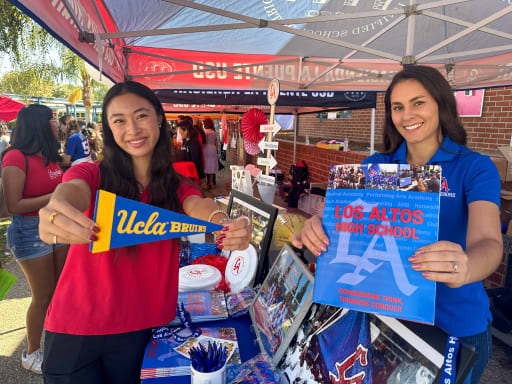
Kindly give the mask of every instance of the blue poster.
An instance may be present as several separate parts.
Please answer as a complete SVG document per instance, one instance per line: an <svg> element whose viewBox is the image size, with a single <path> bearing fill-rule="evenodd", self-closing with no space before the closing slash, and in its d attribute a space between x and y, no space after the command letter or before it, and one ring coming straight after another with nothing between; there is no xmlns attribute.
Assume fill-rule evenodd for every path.
<svg viewBox="0 0 512 384"><path fill-rule="evenodd" d="M408 259L419 248L437 241L440 195L429 190L430 180L434 178L442 179L440 165L413 166L406 164L355 164L331 167L323 215L323 226L329 238L330 245L317 261L313 298L314 302L430 324L434 324L435 296L435 283L422 277L421 272L413 270ZM401 183L402 179L410 179L411 183Z"/></svg>

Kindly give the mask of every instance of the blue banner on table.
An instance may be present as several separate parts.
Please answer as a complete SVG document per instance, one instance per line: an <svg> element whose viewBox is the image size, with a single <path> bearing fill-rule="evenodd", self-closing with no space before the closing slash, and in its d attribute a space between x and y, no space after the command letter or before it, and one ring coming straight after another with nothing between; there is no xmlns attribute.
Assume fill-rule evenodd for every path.
<svg viewBox="0 0 512 384"><path fill-rule="evenodd" d="M419 247L437 242L440 194L428 191L429 180L434 177L441 178L440 166L415 166L392 164L353 165L333 166L330 171L323 216L323 226L329 238L330 246L317 260L316 276L313 297L314 302L430 324L434 324L435 294L435 283L422 277L421 272L413 270L408 259ZM412 181L401 186L399 180L410 177Z"/></svg>
<svg viewBox="0 0 512 384"><path fill-rule="evenodd" d="M112 193L100 189L97 194L94 218L101 230L97 235L99 240L91 243L90 250L94 253L108 251L109 249L151 242L202 233L212 232L222 230L222 226L154 206L118 196Z"/></svg>
<svg viewBox="0 0 512 384"><path fill-rule="evenodd" d="M309 352L316 356L322 356L317 360L318 364L312 369L320 369L322 377L327 378L326 382L333 383L351 383L358 384L371 383L372 379L372 365L370 331L370 327L367 314L354 311L349 311L333 324L329 326L323 331L313 336L310 343Z"/></svg>

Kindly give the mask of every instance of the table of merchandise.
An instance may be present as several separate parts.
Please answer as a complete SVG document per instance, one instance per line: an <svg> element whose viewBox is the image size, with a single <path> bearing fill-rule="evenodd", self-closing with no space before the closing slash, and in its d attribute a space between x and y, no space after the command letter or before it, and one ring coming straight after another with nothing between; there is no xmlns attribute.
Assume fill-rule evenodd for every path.
<svg viewBox="0 0 512 384"><path fill-rule="evenodd" d="M251 320L249 315L244 315L244 316L217 321L198 323L198 327L231 327L235 328L238 341L238 345L241 359L244 362L252 358L260 352L259 347L257 343L256 336L251 325ZM180 384L190 383L190 375L183 376L179 376L155 378L141 380L143 384L163 384L167 383Z"/></svg>

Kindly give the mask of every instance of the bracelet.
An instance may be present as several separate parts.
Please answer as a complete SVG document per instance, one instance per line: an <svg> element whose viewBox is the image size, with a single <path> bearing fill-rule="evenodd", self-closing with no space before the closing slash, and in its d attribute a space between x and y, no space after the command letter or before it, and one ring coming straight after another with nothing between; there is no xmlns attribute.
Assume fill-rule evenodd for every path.
<svg viewBox="0 0 512 384"><path fill-rule="evenodd" d="M226 219L229 219L229 215L228 217L227 213L220 209L218 209L214 211L209 215L208 221L207 219L208 222L212 222L213 217L218 214L220 213L224 215L225 215Z"/></svg>

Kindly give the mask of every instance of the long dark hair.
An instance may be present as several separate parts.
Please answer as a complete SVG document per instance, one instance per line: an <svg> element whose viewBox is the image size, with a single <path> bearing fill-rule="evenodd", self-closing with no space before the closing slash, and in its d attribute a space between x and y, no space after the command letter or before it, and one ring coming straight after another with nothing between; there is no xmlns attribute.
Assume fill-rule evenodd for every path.
<svg viewBox="0 0 512 384"><path fill-rule="evenodd" d="M439 117L439 124L443 137L447 136L456 143L466 146L466 133L458 115L456 106L456 102L452 88L448 82L439 71L431 67L419 65L412 65L406 67L395 75L387 89L384 100L385 104L385 117L383 133L384 153L388 154L394 151L400 146L404 139L399 133L392 121L391 98L391 94L395 86L400 82L411 79L419 82L429 93L434 99L438 105Z"/></svg>
<svg viewBox="0 0 512 384"><path fill-rule="evenodd" d="M22 107L18 113L15 128L15 134L13 135L10 147L2 153L2 158L9 150L17 149L29 156L41 152L44 161L44 165L48 166L50 162L57 162L61 159L58 153L59 145L58 141L53 132L50 121L53 117L53 113L51 109L45 105L35 104L30 104Z"/></svg>
<svg viewBox="0 0 512 384"><path fill-rule="evenodd" d="M215 131L215 128L213 120L210 118L205 118L203 121L204 130L205 129L209 129Z"/></svg>
<svg viewBox="0 0 512 384"><path fill-rule="evenodd" d="M177 123L177 127L182 129L183 130L187 131L187 139L189 140L198 139L199 132L198 129L200 128L195 128L192 119L188 118L187 119L183 119L181 120Z"/></svg>
<svg viewBox="0 0 512 384"><path fill-rule="evenodd" d="M115 84L105 95L102 108L104 141L103 142L103 159L100 164L101 178L101 188L121 196L135 200L140 200L138 183L135 177L131 156L118 146L114 139L112 131L109 125L107 110L112 99L123 94L133 94L145 99L154 107L157 115L161 117L161 123L159 129L159 138L154 149L151 161L149 190L150 194L151 204L159 207L176 211L181 211L181 205L177 193L180 177L173 169L171 143L168 134L168 125L162 105L156 95L147 87L139 83L131 81Z"/></svg>

